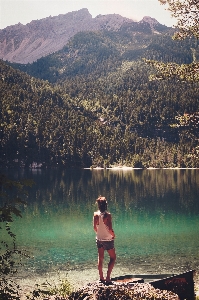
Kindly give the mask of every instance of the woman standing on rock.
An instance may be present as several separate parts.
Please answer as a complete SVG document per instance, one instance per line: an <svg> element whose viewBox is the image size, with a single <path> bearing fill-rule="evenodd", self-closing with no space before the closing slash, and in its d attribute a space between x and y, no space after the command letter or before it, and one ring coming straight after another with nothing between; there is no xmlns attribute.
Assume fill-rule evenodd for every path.
<svg viewBox="0 0 199 300"><path fill-rule="evenodd" d="M100 196L96 201L98 205L98 211L94 212L93 223L93 227L96 233L96 243L98 250L98 267L100 279L100 281L107 284L111 284L111 273L115 263L116 257L116 255L114 245L114 240L115 236L114 232L112 228L112 219L111 215L107 210L107 202L105 197ZM108 266L107 274L106 279L104 278L103 273L103 268L104 250L108 250L107 251L109 255L110 259Z"/></svg>

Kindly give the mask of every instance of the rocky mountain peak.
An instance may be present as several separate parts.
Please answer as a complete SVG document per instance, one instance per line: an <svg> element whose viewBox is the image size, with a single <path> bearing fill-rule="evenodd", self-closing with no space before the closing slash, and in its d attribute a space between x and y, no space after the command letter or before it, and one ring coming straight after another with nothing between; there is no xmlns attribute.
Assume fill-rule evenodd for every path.
<svg viewBox="0 0 199 300"><path fill-rule="evenodd" d="M150 16L146 16L138 23L143 23L147 24L145 23L149 24L150 27L153 33L159 34L166 29L168 30L169 28L167 26L163 25L156 20L155 18L151 18Z"/></svg>
<svg viewBox="0 0 199 300"><path fill-rule="evenodd" d="M49 54L57 51L63 48L72 37L77 33L81 31L88 31L111 30L116 31L126 24L128 26L132 26L133 20L123 17L117 14L99 15L93 19L87 8L84 8L77 11L70 12L66 14L61 14L57 16L50 16L46 18L38 20L34 20L25 25L19 23L15 25L9 26L2 30L0 30L0 59L7 60L11 62L22 63L22 64L31 63L36 60ZM159 24L156 20L145 16L141 22L150 24L151 28L158 24Z"/></svg>
<svg viewBox="0 0 199 300"><path fill-rule="evenodd" d="M152 26L160 24L155 18L151 18L150 16L144 16L141 22L145 22L150 24Z"/></svg>

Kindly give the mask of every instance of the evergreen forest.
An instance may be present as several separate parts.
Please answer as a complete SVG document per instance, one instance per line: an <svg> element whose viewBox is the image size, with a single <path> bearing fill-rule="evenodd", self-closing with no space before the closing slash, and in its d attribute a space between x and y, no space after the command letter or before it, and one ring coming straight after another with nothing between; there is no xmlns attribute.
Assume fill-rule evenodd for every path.
<svg viewBox="0 0 199 300"><path fill-rule="evenodd" d="M47 166L82 167L97 167L128 166L136 168L146 168L150 167L163 168L177 167L188 168L199 167L199 83L181 81L176 78L161 80L150 80L150 76L156 71L152 67L145 63L144 59L151 59L182 64L192 63L194 54L197 57L198 40L189 37L183 41L173 41L171 32L161 27L162 33L156 34L143 27L143 31L136 31L126 26L117 31L83 32L76 34L62 50L39 59L31 64L23 65L0 61L0 90L1 108L0 137L1 141L0 154L1 165L27 167L35 162L41 163L43 167Z"/></svg>

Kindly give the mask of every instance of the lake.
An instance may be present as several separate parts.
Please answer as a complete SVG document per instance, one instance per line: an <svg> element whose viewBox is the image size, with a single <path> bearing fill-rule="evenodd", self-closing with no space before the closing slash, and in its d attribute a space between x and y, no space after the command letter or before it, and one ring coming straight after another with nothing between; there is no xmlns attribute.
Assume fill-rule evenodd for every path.
<svg viewBox="0 0 199 300"><path fill-rule="evenodd" d="M115 244L117 259L112 275L137 274L145 274L168 273L175 274L192 269L199 270L199 169L164 169L106 170L82 170L76 169L62 170L58 169L32 170L19 170L7 170L6 173L14 179L30 178L34 180L35 184L29 191L29 195L27 199L27 205L21 208L23 217L15 220L12 227L17 236L17 244L20 249L26 249L30 257L23 262L23 268L26 274L31 274L35 276L51 272L64 271L69 272L73 271L78 272L85 270L94 270L94 277L98 278L97 269L97 250L95 244L95 233L92 227L92 221L93 213L97 208L95 201L99 195L105 196L108 201L108 209L112 214L114 231L116 235ZM105 264L109 259L105 257Z"/></svg>

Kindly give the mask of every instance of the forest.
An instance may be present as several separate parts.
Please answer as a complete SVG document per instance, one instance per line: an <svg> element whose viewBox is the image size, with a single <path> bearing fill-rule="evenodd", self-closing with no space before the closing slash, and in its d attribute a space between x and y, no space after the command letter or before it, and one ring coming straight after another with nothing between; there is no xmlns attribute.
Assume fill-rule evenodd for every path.
<svg viewBox="0 0 199 300"><path fill-rule="evenodd" d="M186 168L199 167L199 106L199 84L195 82L185 82L176 78L161 80L150 80L150 75L154 74L155 70L152 66L147 65L143 59L156 59L165 62L170 61L181 64L191 63L198 48L198 41L193 38L188 38L183 41L173 41L170 31L159 34L132 31L131 28L126 27L119 31L85 32L77 33L62 50L42 58L31 64L23 65L0 61L0 75L1 121L0 137L1 141L0 154L1 165L8 166L29 167L34 162L41 163L43 167L57 166L70 167L95 167L130 166L136 168L146 168L150 167L163 168L179 167Z"/></svg>

